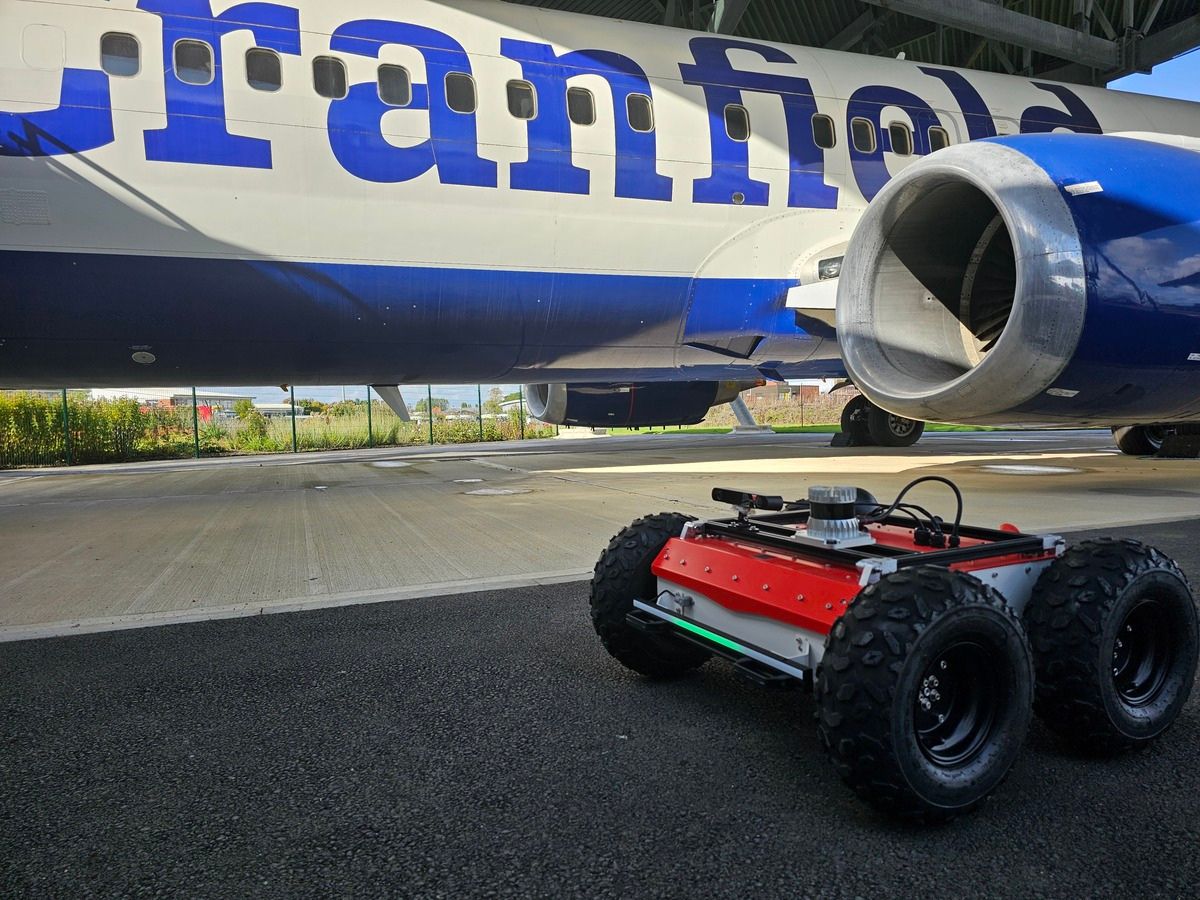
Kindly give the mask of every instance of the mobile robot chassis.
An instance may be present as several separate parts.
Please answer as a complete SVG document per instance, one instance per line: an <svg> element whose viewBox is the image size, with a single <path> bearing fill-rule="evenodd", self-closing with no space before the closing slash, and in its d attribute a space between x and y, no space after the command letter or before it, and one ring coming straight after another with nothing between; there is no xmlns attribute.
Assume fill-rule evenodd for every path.
<svg viewBox="0 0 1200 900"><path fill-rule="evenodd" d="M889 505L854 487L812 487L805 502L727 489L713 490L713 499L736 507L736 516L703 521L674 512L644 517L618 533L600 557L591 586L591 618L606 650L625 666L651 679L679 676L718 655L760 686L801 686L814 691L820 736L842 779L861 796L895 817L926 822L944 821L978 806L1004 779L1020 751L1033 712L1072 747L1090 754L1120 751L1149 743L1171 725L1188 699L1197 667L1198 619L1194 597L1178 565L1153 548L1128 540L1098 539L1070 547L1057 535L1025 535L1009 524L996 529L962 525L963 496L952 482L932 475L913 482ZM952 525L905 499L913 486L938 481L954 491L958 510Z"/></svg>

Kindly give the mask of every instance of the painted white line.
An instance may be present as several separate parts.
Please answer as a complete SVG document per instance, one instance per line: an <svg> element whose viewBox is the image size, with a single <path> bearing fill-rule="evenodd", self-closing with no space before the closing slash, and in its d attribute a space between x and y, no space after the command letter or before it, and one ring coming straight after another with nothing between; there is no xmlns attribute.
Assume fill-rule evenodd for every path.
<svg viewBox="0 0 1200 900"><path fill-rule="evenodd" d="M0 643L219 620L389 602L583 581L592 575L592 570L565 570L490 578L442 582L403 588L337 593L314 597L298 597L261 604L247 604L64 621L29 625L0 626Z"/></svg>

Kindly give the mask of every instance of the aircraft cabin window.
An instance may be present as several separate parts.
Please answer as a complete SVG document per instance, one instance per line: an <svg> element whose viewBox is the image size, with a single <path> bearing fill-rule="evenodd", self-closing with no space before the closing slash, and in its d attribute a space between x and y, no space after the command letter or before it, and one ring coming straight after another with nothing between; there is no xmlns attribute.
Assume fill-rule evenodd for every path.
<svg viewBox="0 0 1200 900"><path fill-rule="evenodd" d="M122 33L106 33L101 39L101 64L104 72L113 77L132 77L140 73L140 48L137 40L133 35Z"/></svg>
<svg viewBox="0 0 1200 900"><path fill-rule="evenodd" d="M445 79L446 101L450 109L456 112L469 115L477 110L477 99L474 79L469 74L452 72L446 75Z"/></svg>
<svg viewBox="0 0 1200 900"><path fill-rule="evenodd" d="M642 94L630 94L627 98L627 113L630 127L635 131L644 133L654 131L654 118L652 101L649 96Z"/></svg>
<svg viewBox="0 0 1200 900"><path fill-rule="evenodd" d="M876 135L874 126L870 120L856 117L851 122L851 129L854 148L859 152L868 154L876 152Z"/></svg>
<svg viewBox="0 0 1200 900"><path fill-rule="evenodd" d="M397 65L381 65L378 69L378 89L380 100L389 106L398 107L408 107L412 101L412 91L411 78L407 69Z"/></svg>
<svg viewBox="0 0 1200 900"><path fill-rule="evenodd" d="M596 123L596 110L594 96L590 90L583 88L573 87L568 89L567 96L568 115L572 123L582 126L590 126Z"/></svg>
<svg viewBox="0 0 1200 900"><path fill-rule="evenodd" d="M818 114L812 117L812 130L814 141L819 148L826 149L833 149L836 145L836 131L834 121L829 115Z"/></svg>
<svg viewBox="0 0 1200 900"><path fill-rule="evenodd" d="M248 83L253 89L268 92L274 92L280 90L282 83L281 61L279 55L273 51L260 48L251 48L246 55L246 69Z"/></svg>
<svg viewBox="0 0 1200 900"><path fill-rule="evenodd" d="M908 156L913 154L913 139L912 132L905 123L894 122L889 125L888 129L892 152L900 156Z"/></svg>
<svg viewBox="0 0 1200 900"><path fill-rule="evenodd" d="M174 69L176 77L183 83L195 85L208 85L214 80L213 50L209 45L203 42L191 40L180 40L174 44Z"/></svg>
<svg viewBox="0 0 1200 900"><path fill-rule="evenodd" d="M928 128L928 134L931 152L935 152L951 145L948 131L944 128L936 126Z"/></svg>
<svg viewBox="0 0 1200 900"><path fill-rule="evenodd" d="M508 81L507 90L507 100L510 113L516 118L526 120L534 119L537 113L535 88L528 81Z"/></svg>
<svg viewBox="0 0 1200 900"><path fill-rule="evenodd" d="M751 135L751 130L748 110L744 107L736 104L727 105L724 112L726 132L730 139L736 142L748 142Z"/></svg>
<svg viewBox="0 0 1200 900"><path fill-rule="evenodd" d="M347 82L347 73L345 65L341 60L331 57L317 57L313 62L314 87L317 93L322 97L330 99L341 99L347 96L348 91Z"/></svg>

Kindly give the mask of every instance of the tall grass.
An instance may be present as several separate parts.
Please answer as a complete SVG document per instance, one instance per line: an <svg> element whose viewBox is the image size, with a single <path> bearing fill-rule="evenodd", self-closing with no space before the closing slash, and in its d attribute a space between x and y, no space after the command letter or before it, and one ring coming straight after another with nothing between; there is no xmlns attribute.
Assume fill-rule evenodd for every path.
<svg viewBox="0 0 1200 900"><path fill-rule="evenodd" d="M196 440L191 409L145 406L132 399L93 400L81 395L68 396L70 462L85 463L181 458L194 455ZM68 443L63 428L62 401L31 393L0 392L0 468L62 464L68 461ZM296 422L296 445L300 451L355 449L371 446L404 446L430 443L428 423L403 422L383 404L373 403L370 432L366 410L345 415L299 416ZM269 419L254 411L243 420L219 419L200 423L198 437L202 455L292 451L293 445L291 417ZM447 444L481 441L479 420L434 419L433 442ZM520 420L515 413L502 419L484 419L482 441L517 440L521 435ZM550 437L556 433L554 427L530 422L525 426L525 438Z"/></svg>

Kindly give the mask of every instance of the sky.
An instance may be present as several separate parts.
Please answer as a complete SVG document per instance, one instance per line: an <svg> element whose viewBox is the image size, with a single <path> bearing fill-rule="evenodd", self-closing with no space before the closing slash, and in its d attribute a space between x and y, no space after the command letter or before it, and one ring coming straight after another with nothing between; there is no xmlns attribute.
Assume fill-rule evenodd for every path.
<svg viewBox="0 0 1200 900"><path fill-rule="evenodd" d="M1200 102L1200 49L1160 65L1150 74L1136 74L1113 82L1110 87L1124 91ZM213 388L221 391L251 394L258 402L279 402L287 397L277 386L227 387ZM434 388L434 396L447 399L456 407L465 402L476 405L476 386L450 386ZM319 387L306 386L297 388L297 398L308 398L331 402L342 399L343 391L342 387ZM404 386L400 389L410 406L426 395L424 386ZM365 387L345 387L346 398L365 398ZM504 385L503 390L507 393L517 390L517 385ZM485 399L490 389L486 385L483 392Z"/></svg>
<svg viewBox="0 0 1200 900"><path fill-rule="evenodd" d="M1149 75L1140 74L1129 76L1112 83L1110 87L1121 90L1200 102L1200 51L1193 51L1159 66Z"/></svg>

